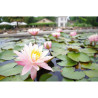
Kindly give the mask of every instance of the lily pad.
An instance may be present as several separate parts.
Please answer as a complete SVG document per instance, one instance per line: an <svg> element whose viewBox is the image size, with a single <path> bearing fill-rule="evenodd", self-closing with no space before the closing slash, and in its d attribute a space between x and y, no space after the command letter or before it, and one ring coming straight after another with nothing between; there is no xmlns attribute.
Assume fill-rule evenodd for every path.
<svg viewBox="0 0 98 98"><path fill-rule="evenodd" d="M54 72L57 71L61 71L61 69L59 67L55 66L56 67L52 67L52 68Z"/></svg>
<svg viewBox="0 0 98 98"><path fill-rule="evenodd" d="M98 77L98 70L92 70L88 71L84 71L84 72L87 76L91 78L96 77Z"/></svg>
<svg viewBox="0 0 98 98"><path fill-rule="evenodd" d="M0 59L6 60L10 60L15 58L16 54L12 52L14 51L12 50L5 50L7 51L2 51L4 52L0 53Z"/></svg>
<svg viewBox="0 0 98 98"><path fill-rule="evenodd" d="M21 73L23 67L21 66L16 66L16 67L8 69L9 70L0 71L0 75L5 76L17 75L17 74Z"/></svg>
<svg viewBox="0 0 98 98"><path fill-rule="evenodd" d="M46 73L47 74L43 74L40 78L39 80L41 81L45 81L52 76L52 74Z"/></svg>
<svg viewBox="0 0 98 98"><path fill-rule="evenodd" d="M2 72L12 68L16 66L18 64L16 63L10 63L0 66L0 72Z"/></svg>
<svg viewBox="0 0 98 98"><path fill-rule="evenodd" d="M65 78L64 77L62 81L70 82L75 81L70 79Z"/></svg>
<svg viewBox="0 0 98 98"><path fill-rule="evenodd" d="M60 59L64 61L58 63L58 65L63 66L73 66L77 64L77 63L78 62L74 61L65 55L60 55L56 57Z"/></svg>
<svg viewBox="0 0 98 98"><path fill-rule="evenodd" d="M28 78L28 77L30 73L28 73L24 75L18 75L6 77L7 78L2 79L2 81L23 81Z"/></svg>
<svg viewBox="0 0 98 98"><path fill-rule="evenodd" d="M58 77L54 75L52 76L51 77L46 80L48 81L58 81Z"/></svg>
<svg viewBox="0 0 98 98"><path fill-rule="evenodd" d="M62 73L61 74L66 78L78 80L84 78L85 76L85 75L82 71L78 72L80 71L75 71L75 69L71 67L72 68L64 68L62 69Z"/></svg>
<svg viewBox="0 0 98 98"><path fill-rule="evenodd" d="M81 64L82 69L83 68L92 69L98 69L98 64L94 63L90 63L86 64Z"/></svg>
<svg viewBox="0 0 98 98"><path fill-rule="evenodd" d="M96 49L90 48L84 48L86 49L81 49L81 52L88 53L96 53L97 52Z"/></svg>
<svg viewBox="0 0 98 98"><path fill-rule="evenodd" d="M85 62L89 62L90 60L89 56L86 54L81 52L75 53L77 52L69 52L68 55L68 57L75 61L80 62L78 61Z"/></svg>
<svg viewBox="0 0 98 98"><path fill-rule="evenodd" d="M7 49L5 50L12 49L13 49L15 45L15 42L9 42L5 44L4 45L2 48L3 49Z"/></svg>

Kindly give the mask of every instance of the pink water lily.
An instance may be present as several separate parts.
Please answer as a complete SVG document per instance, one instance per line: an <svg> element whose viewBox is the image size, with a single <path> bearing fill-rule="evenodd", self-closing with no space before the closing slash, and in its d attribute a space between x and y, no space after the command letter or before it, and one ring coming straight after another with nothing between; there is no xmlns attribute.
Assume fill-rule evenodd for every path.
<svg viewBox="0 0 98 98"><path fill-rule="evenodd" d="M76 32L72 32L71 31L70 36L76 36L78 34Z"/></svg>
<svg viewBox="0 0 98 98"><path fill-rule="evenodd" d="M62 29L59 28L55 31L59 32L62 32Z"/></svg>
<svg viewBox="0 0 98 98"><path fill-rule="evenodd" d="M89 42L98 42L98 34L95 34L90 36L87 38L91 41Z"/></svg>
<svg viewBox="0 0 98 98"><path fill-rule="evenodd" d="M26 74L29 70L31 73L31 77L33 81L36 77L37 73L37 72L40 68L41 67L48 70L53 71L51 67L50 68L46 62L47 61L53 58L53 56L46 56L49 51L48 50L44 51L41 50L43 50L43 46L38 47L38 45L36 45L36 44L32 46L32 45L30 42L28 46L26 44L23 49L24 50L20 50L22 51L20 52L14 50L14 54L15 53L19 56L16 58L20 60L15 62L18 63L16 64L23 66L24 66L22 71L22 75Z"/></svg>
<svg viewBox="0 0 98 98"><path fill-rule="evenodd" d="M34 36L36 36L39 32L41 30L37 29L29 29L28 32Z"/></svg>
<svg viewBox="0 0 98 98"><path fill-rule="evenodd" d="M46 49L50 49L52 45L51 41L47 41L45 42L44 43L44 48Z"/></svg>
<svg viewBox="0 0 98 98"><path fill-rule="evenodd" d="M58 32L54 32L56 33L52 33L52 37L53 35L57 40L60 36L60 33Z"/></svg>

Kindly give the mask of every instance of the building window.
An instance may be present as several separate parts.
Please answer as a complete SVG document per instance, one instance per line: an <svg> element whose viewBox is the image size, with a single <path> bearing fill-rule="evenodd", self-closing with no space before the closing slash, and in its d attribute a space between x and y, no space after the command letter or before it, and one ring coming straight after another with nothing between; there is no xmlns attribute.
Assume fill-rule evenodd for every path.
<svg viewBox="0 0 98 98"><path fill-rule="evenodd" d="M62 16L61 21L63 21L63 17Z"/></svg>
<svg viewBox="0 0 98 98"><path fill-rule="evenodd" d="M60 27L63 27L63 23L59 24L62 26Z"/></svg>

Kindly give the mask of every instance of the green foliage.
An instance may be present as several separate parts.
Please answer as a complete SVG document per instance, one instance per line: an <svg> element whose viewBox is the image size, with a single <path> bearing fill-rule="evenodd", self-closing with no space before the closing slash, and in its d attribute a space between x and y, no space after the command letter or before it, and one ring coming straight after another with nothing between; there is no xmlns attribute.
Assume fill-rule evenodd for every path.
<svg viewBox="0 0 98 98"><path fill-rule="evenodd" d="M81 27L85 27L98 26L97 17L70 17L71 20L77 22L73 25L76 26Z"/></svg>
<svg viewBox="0 0 98 98"><path fill-rule="evenodd" d="M33 25L44 26L44 25L49 26L56 25L56 23L52 22L54 23L31 23L28 25Z"/></svg>

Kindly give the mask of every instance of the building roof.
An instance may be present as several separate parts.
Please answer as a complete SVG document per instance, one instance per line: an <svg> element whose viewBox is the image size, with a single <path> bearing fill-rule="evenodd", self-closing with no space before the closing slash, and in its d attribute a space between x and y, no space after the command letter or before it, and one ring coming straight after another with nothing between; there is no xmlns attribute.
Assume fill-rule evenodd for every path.
<svg viewBox="0 0 98 98"><path fill-rule="evenodd" d="M43 19L35 23L50 23L54 22L46 18Z"/></svg>

